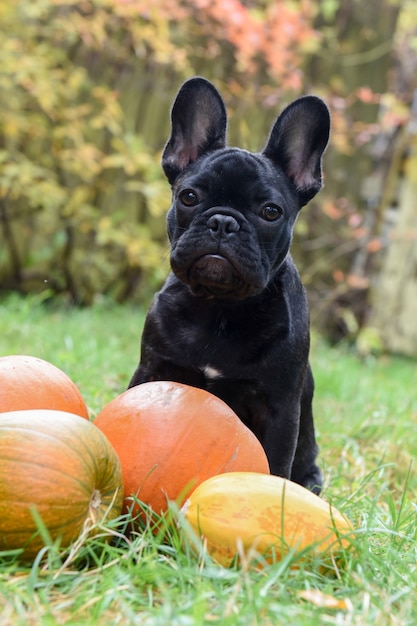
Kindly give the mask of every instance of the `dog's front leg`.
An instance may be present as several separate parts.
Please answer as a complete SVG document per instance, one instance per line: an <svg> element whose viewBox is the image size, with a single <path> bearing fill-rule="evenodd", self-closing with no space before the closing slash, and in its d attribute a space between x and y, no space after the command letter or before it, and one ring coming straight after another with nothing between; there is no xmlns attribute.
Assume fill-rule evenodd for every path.
<svg viewBox="0 0 417 626"><path fill-rule="evenodd" d="M315 438L312 409L313 379L309 367L304 380L291 381L284 380L285 384L277 385L277 381L266 384L267 374L261 376L262 382L261 386L254 380L236 380L221 378L214 379L206 388L226 402L260 441L267 455L271 473L294 481L318 493L321 485L321 474L315 463L318 450Z"/></svg>
<svg viewBox="0 0 417 626"><path fill-rule="evenodd" d="M289 414L278 416L269 422L261 442L268 457L271 473L291 480L314 492L318 495L321 491L322 481L321 473L315 462L317 450L313 432L300 429L299 409L292 412L293 417L289 419Z"/></svg>
<svg viewBox="0 0 417 626"><path fill-rule="evenodd" d="M259 437L268 459L271 473L285 478L290 479L297 446L299 427L299 407L296 402L291 408L290 403L286 403L285 407L280 406L275 408L270 418L265 421L262 435Z"/></svg>

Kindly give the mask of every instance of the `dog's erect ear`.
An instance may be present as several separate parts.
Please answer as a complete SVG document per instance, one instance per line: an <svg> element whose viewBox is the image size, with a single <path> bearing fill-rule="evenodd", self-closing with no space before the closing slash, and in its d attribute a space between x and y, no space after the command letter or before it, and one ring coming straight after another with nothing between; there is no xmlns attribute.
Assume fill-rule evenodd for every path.
<svg viewBox="0 0 417 626"><path fill-rule="evenodd" d="M172 134L165 147L162 158L162 165L168 180L172 184L180 172L206 152L225 147L227 118L225 106L220 95L214 86L207 80L196 76L184 83L178 93L171 112Z"/></svg>
<svg viewBox="0 0 417 626"><path fill-rule="evenodd" d="M294 184L298 192L301 204L306 204L318 192L322 185L321 162L322 156L328 142L330 127L330 115L327 107L321 99L314 96L305 96L297 100L288 106L277 119L273 127L263 154L278 164Z"/></svg>

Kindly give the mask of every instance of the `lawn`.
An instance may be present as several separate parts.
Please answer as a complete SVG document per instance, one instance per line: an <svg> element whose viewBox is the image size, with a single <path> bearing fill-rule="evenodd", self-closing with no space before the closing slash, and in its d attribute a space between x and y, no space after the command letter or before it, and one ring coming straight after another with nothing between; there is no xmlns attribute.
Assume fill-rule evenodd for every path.
<svg viewBox="0 0 417 626"><path fill-rule="evenodd" d="M314 336L311 359L316 381L315 412L321 464L325 478L324 496L349 517L356 529L354 547L332 576L308 562L292 567L292 556L258 571L248 567L222 568L206 558L192 554L179 531L172 531L169 542L153 535L147 528L129 540L119 539L109 545L99 539L88 539L69 552L51 549L46 560L24 567L8 555L0 555L0 626L75 624L166 626L191 626L218 624L222 626L333 625L414 626L417 622L417 476L415 462L417 455L417 362L390 356L359 358L349 347L331 349L319 338ZM36 355L62 368L78 385L94 418L101 407L125 389L138 360L143 311L104 302L83 310L41 304L41 299L10 297L0 301L0 356L15 353Z"/></svg>

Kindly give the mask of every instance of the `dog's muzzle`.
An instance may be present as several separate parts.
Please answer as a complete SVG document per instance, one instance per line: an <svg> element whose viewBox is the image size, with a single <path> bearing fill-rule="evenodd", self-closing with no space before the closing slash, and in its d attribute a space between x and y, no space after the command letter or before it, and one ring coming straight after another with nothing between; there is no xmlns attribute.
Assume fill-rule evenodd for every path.
<svg viewBox="0 0 417 626"><path fill-rule="evenodd" d="M196 295L204 295L207 297L242 297L242 290L245 291L244 283L230 261L224 257L217 254L207 254L197 259L191 266L189 270L188 281L191 288Z"/></svg>
<svg viewBox="0 0 417 626"><path fill-rule="evenodd" d="M191 255L187 249L184 255L171 255L171 265L174 272L179 278L188 284L195 295L204 297L208 299L222 299L229 300L246 298L251 289L240 268L233 260L236 255L234 251L238 242L239 232L242 226L235 217L221 208L213 207L206 219L198 225L202 232L201 241L193 250Z"/></svg>

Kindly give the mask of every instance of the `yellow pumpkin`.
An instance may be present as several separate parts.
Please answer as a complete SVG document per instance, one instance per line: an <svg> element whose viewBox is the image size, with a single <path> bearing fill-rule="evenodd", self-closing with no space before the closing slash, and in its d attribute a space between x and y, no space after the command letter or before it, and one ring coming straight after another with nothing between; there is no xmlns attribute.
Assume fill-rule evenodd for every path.
<svg viewBox="0 0 417 626"><path fill-rule="evenodd" d="M237 556L248 558L262 554L268 560L279 560L290 551L300 552L310 547L312 556L322 556L327 553L334 554L350 545L351 541L347 535L353 530L349 521L336 509L324 500L296 483L276 476L250 472L233 472L212 477L198 486L181 509L183 516L194 531L203 541L209 554L222 565L229 566Z"/></svg>

